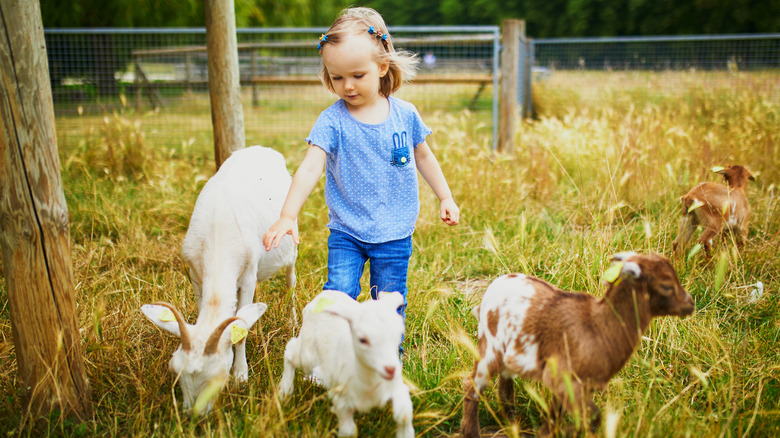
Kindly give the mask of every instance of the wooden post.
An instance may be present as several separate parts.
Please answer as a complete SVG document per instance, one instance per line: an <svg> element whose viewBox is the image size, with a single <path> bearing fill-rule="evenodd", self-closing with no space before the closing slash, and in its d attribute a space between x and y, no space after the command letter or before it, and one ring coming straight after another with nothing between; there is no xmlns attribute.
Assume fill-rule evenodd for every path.
<svg viewBox="0 0 780 438"><path fill-rule="evenodd" d="M142 77L142 70L141 70L139 57L133 54L133 62L135 70L134 84L136 88L136 113L139 114L141 113L142 97L142 91L141 87L143 86Z"/></svg>
<svg viewBox="0 0 780 438"><path fill-rule="evenodd" d="M519 111L522 118L530 117L531 113L530 109L531 93L532 64L533 60L530 52L531 46L530 42L527 38L525 32L525 22L521 20L521 25L519 38L519 42L518 89L518 97L517 104L520 106Z"/></svg>
<svg viewBox="0 0 780 438"><path fill-rule="evenodd" d="M0 0L0 71L3 82L0 92L0 239L19 379L18 385L31 415L38 416L59 409L64 416L86 420L92 416L90 389L86 374L76 313L70 244L68 212L62 185L57 149L53 106L41 13L38 1Z"/></svg>
<svg viewBox="0 0 780 438"><path fill-rule="evenodd" d="M191 81L192 83L192 77L191 66L192 64L191 53L187 53L185 56L185 88L188 93L192 91Z"/></svg>
<svg viewBox="0 0 780 438"><path fill-rule="evenodd" d="M526 62L526 75L524 87L527 91L525 94L524 108L523 112L525 117L534 117L533 110L533 66L535 55L534 50L534 44L532 40L527 38L523 34L523 38L525 39L527 59Z"/></svg>
<svg viewBox="0 0 780 438"><path fill-rule="evenodd" d="M208 71L215 155L217 170L232 152L245 146L244 120L240 96L240 84L234 4L234 0L204 0L207 41Z"/></svg>
<svg viewBox="0 0 780 438"><path fill-rule="evenodd" d="M257 64L257 49L252 48L251 53L251 74L250 81L252 92L252 104L253 108L259 108L259 98L257 85L255 79L258 73Z"/></svg>
<svg viewBox="0 0 780 438"><path fill-rule="evenodd" d="M502 22L502 45L501 56L499 124L499 131L498 152L512 153L515 133L515 125L517 117L517 108L516 104L518 89L518 79L519 47L521 31L526 26L523 20L507 19Z"/></svg>

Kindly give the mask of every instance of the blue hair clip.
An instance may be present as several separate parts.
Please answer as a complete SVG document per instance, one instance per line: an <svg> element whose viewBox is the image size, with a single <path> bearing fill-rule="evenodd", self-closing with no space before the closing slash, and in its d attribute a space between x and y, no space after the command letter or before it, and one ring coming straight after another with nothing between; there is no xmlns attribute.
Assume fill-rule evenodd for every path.
<svg viewBox="0 0 780 438"><path fill-rule="evenodd" d="M387 47L388 41L388 34L386 33L384 34L375 30L373 26L368 27L368 33L377 37L378 37L385 47Z"/></svg>
<svg viewBox="0 0 780 438"><path fill-rule="evenodd" d="M322 36L318 39L320 40L317 47L319 51L320 50L322 49L322 43L328 41L328 39L327 35L323 34L320 35Z"/></svg>

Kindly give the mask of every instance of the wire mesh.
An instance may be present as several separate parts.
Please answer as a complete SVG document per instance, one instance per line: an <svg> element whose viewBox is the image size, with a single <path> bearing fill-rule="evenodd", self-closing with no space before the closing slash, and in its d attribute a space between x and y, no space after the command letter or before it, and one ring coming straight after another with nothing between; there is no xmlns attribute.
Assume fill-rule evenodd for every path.
<svg viewBox="0 0 780 438"><path fill-rule="evenodd" d="M110 115L119 114L136 119L148 142L171 145L181 142L212 142L205 29L47 29L45 32L58 131L60 135L79 135L108 123ZM302 142L321 111L337 99L318 81L321 59L316 47L323 28L237 29L238 55L247 143L272 145L281 142ZM495 129L496 91L494 85L499 28L492 26L452 27L402 27L390 29L396 47L416 53L420 59L419 72L414 81L401 87L396 96L416 104L424 119L437 112L471 111L482 122L487 136Z"/></svg>
<svg viewBox="0 0 780 438"><path fill-rule="evenodd" d="M149 144L173 145L182 142L212 143L205 29L45 29L58 135L77 135L107 126L115 113L133 119ZM674 93L704 81L717 81L725 86L744 87L773 101L780 99L780 34L751 35L531 39L535 93L560 82L573 83L580 94L597 106L601 94L621 92L611 85L618 81L656 93ZM315 47L324 28L237 29L241 86L247 144L301 143L321 111L337 99L317 80L322 61ZM476 127L495 140L497 130L499 29L494 26L421 27L391 27L396 47L414 52L421 58L417 79L401 88L396 96L415 103L425 119L435 114L469 111Z"/></svg>
<svg viewBox="0 0 780 438"><path fill-rule="evenodd" d="M658 71L681 70L729 70L751 71L780 68L780 34L759 34L755 35L733 35L642 37L535 39L537 65L564 70L641 70Z"/></svg>
<svg viewBox="0 0 780 438"><path fill-rule="evenodd" d="M646 94L671 94L685 92L705 84L718 88L730 88L736 92L757 93L769 101L780 102L780 34L756 34L752 35L723 35L689 36L537 39L532 41L534 56L534 81L542 88L554 86L561 81L576 82L579 95L598 106L599 99L616 92L630 94L630 90L641 90ZM623 84L621 89L614 84Z"/></svg>

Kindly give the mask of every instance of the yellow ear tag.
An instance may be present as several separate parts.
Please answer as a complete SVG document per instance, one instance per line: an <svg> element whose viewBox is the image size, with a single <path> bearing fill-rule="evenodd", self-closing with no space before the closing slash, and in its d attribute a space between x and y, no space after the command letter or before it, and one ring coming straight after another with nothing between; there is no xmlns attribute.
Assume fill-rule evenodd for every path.
<svg viewBox="0 0 780 438"><path fill-rule="evenodd" d="M611 265L604 273L602 276L602 281L607 281L605 282L611 283L615 282L618 278L622 270L623 262L616 262Z"/></svg>
<svg viewBox="0 0 780 438"><path fill-rule="evenodd" d="M231 328L230 339L232 344L236 344L243 340L247 336L248 332L247 330L234 324Z"/></svg>
<svg viewBox="0 0 780 438"><path fill-rule="evenodd" d="M336 302L332 299L328 297L321 297L317 302L313 310L312 309L312 313L319 313L323 311L328 307L335 303Z"/></svg>
<svg viewBox="0 0 780 438"><path fill-rule="evenodd" d="M695 202L689 207L687 212L689 213L698 208L704 205L704 203L699 200L694 198Z"/></svg>
<svg viewBox="0 0 780 438"><path fill-rule="evenodd" d="M724 170L724 168L720 166L715 166L712 168L712 172L717 173L723 170Z"/></svg>
<svg viewBox="0 0 780 438"><path fill-rule="evenodd" d="M175 317L172 311L168 309L164 309L159 315L158 317L159 321L164 322L168 322L175 321Z"/></svg>

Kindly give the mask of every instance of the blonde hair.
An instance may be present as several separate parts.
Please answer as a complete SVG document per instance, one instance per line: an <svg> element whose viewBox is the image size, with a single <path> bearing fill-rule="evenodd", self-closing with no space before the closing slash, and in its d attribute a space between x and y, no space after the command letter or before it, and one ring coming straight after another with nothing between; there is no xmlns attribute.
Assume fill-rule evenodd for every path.
<svg viewBox="0 0 780 438"><path fill-rule="evenodd" d="M372 58L376 63L387 63L389 67L387 74L380 78L379 94L387 97L399 89L403 82L411 80L416 75L416 68L419 60L416 54L403 50L396 50L389 35L385 21L378 12L371 8L361 7L344 9L321 39L320 52L326 44L339 44L348 35L365 35L375 42ZM335 90L324 62L319 77L325 87L335 94ZM368 32L371 28L373 33Z"/></svg>

